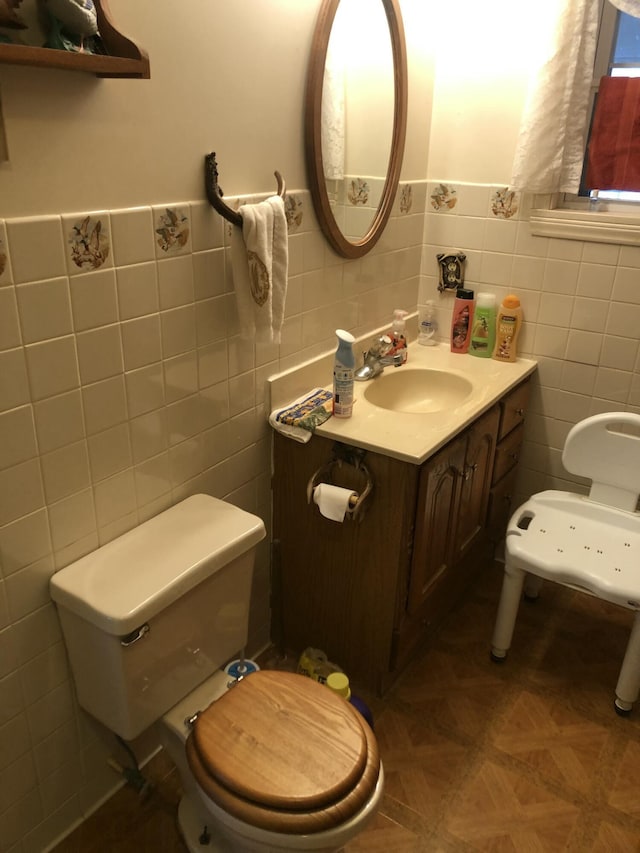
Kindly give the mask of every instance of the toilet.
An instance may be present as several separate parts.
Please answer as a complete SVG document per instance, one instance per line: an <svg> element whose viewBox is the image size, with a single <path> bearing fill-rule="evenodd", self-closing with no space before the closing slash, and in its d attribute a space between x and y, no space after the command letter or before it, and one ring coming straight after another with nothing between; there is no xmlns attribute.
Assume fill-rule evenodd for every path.
<svg viewBox="0 0 640 853"><path fill-rule="evenodd" d="M375 814L383 793L384 777L374 733L353 706L321 684L295 673L257 669L236 680L222 668L246 647L252 576L256 546L266 536L262 519L208 495L194 495L56 573L51 580L51 595L57 607L80 705L115 734L128 741L156 725L160 740L180 772L183 794L178 810L179 825L188 850L215 853L259 851L337 851L357 835Z"/></svg>

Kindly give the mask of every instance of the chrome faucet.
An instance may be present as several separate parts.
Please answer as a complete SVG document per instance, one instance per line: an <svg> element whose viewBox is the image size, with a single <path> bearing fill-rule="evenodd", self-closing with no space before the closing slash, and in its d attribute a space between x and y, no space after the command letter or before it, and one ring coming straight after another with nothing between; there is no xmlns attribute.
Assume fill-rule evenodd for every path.
<svg viewBox="0 0 640 853"><path fill-rule="evenodd" d="M379 338L375 339L369 349L363 353L363 364L359 369L355 371L354 378L358 381L366 381L374 378L382 373L385 366L392 365L397 367L403 364L406 359L406 352L391 352L394 349L392 339L387 335L384 335Z"/></svg>

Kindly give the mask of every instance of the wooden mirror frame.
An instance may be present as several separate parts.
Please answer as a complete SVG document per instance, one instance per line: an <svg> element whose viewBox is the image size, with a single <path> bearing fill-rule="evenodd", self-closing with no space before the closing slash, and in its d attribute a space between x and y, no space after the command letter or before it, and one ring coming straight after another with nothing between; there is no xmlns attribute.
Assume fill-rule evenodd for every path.
<svg viewBox="0 0 640 853"><path fill-rule="evenodd" d="M321 138L322 95L325 63L331 31L340 0L323 0L317 21L312 43L306 90L305 113L305 152L309 185L314 206L322 231L330 244L339 255L348 258L358 258L370 251L380 237L390 215L398 186L405 144L407 115L407 58L403 23L398 0L381 0L388 22L391 40L394 71L394 114L391 147L386 177L379 206L369 229L362 239L353 242L348 240L339 228L330 205L324 175Z"/></svg>

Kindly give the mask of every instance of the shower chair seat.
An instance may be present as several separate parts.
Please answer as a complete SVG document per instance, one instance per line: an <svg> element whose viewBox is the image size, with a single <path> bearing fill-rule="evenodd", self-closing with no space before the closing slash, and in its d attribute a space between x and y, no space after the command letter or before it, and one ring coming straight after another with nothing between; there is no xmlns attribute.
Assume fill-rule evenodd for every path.
<svg viewBox="0 0 640 853"><path fill-rule="evenodd" d="M536 598L543 581L548 580L592 595L636 612L616 687L614 706L619 715L628 715L640 691L640 513L637 508L640 489L640 414L614 412L592 416L576 424L568 433L562 455L563 465L568 472L592 480L588 496L565 491L547 490L534 495L513 513L507 527L503 583L492 640L491 657L496 663L504 660L510 648L523 587L527 598Z"/></svg>

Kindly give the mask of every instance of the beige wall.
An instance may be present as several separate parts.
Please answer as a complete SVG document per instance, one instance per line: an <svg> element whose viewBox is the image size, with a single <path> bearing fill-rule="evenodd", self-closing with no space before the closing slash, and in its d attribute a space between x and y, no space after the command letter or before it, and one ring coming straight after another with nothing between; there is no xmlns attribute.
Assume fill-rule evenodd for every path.
<svg viewBox="0 0 640 853"><path fill-rule="evenodd" d="M227 195L267 192L274 188L273 170L280 170L291 189L306 187L303 141L303 104L306 68L319 0L215 0L193 0L185 7L156 0L110 0L111 15L124 33L148 50L151 63L150 81L104 80L84 74L6 66L0 69L0 87L11 162L0 165L0 217L114 208L203 198L202 157L208 151L217 151L221 184ZM411 107L403 178L424 180L426 139L431 95L429 60L423 53L415 27L425 18L420 0L406 0L402 3L409 40L411 71Z"/></svg>

